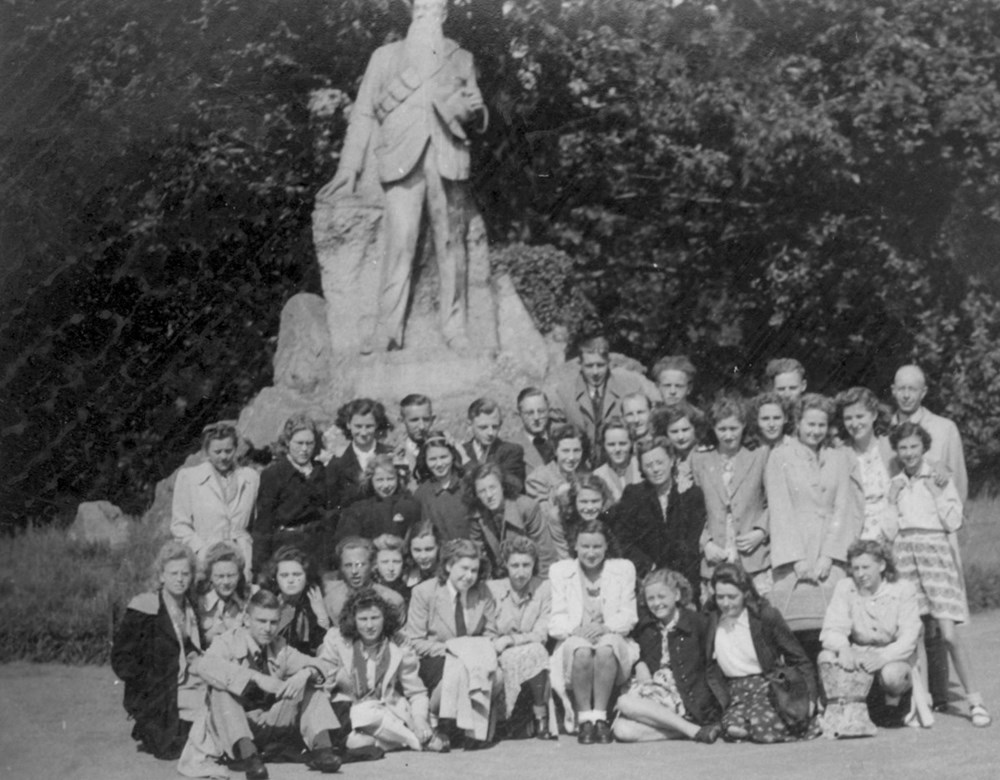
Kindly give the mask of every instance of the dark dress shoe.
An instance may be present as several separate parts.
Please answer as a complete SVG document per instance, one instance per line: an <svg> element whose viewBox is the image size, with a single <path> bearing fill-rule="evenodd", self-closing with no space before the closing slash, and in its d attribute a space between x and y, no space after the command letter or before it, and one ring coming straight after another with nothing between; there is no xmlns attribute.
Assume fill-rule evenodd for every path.
<svg viewBox="0 0 1000 780"><path fill-rule="evenodd" d="M606 720L598 720L595 725L595 742L599 744L609 744L614 742L613 734L610 726Z"/></svg>
<svg viewBox="0 0 1000 780"><path fill-rule="evenodd" d="M701 727L694 737L694 741L705 744L713 744L718 740L722 731L721 723L715 723L706 725Z"/></svg>
<svg viewBox="0 0 1000 780"><path fill-rule="evenodd" d="M268 780L269 774L266 766L260 755L255 753L241 762L241 768L245 773L247 780Z"/></svg>
<svg viewBox="0 0 1000 780"><path fill-rule="evenodd" d="M578 733L578 744L594 744L596 740L596 728L594 722L589 721L581 724Z"/></svg>
<svg viewBox="0 0 1000 780"><path fill-rule="evenodd" d="M318 770L322 773L334 773L338 772L341 766L341 760L330 747L315 749L309 752L306 764L310 769Z"/></svg>

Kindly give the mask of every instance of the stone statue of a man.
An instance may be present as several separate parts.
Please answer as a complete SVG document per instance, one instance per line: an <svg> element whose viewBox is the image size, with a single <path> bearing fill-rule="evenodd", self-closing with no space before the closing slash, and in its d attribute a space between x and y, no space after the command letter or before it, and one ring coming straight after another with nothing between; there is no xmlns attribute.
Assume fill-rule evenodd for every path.
<svg viewBox="0 0 1000 780"><path fill-rule="evenodd" d="M369 146L373 143L378 176L386 195L386 257L382 267L378 311L373 332L363 335L362 352L402 348L405 316L418 238L426 204L440 277L440 312L442 333L451 348L460 352L469 346L466 330L467 252L465 241L468 216L460 206L470 167L468 128L474 124L483 131L488 116L476 81L472 55L443 35L442 26L447 14L447 0L413 0L411 24L405 39L378 48L369 61L350 120L337 173L318 195L330 197L340 190L354 192Z"/></svg>

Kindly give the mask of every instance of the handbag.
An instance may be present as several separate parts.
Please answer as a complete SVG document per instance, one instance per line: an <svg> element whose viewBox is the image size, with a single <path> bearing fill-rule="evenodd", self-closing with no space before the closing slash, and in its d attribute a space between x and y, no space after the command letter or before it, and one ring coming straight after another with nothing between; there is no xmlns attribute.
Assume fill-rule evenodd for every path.
<svg viewBox="0 0 1000 780"><path fill-rule="evenodd" d="M791 733L797 735L802 734L809 726L813 710L813 703L805 674L798 668L781 664L765 675L769 689L769 701Z"/></svg>

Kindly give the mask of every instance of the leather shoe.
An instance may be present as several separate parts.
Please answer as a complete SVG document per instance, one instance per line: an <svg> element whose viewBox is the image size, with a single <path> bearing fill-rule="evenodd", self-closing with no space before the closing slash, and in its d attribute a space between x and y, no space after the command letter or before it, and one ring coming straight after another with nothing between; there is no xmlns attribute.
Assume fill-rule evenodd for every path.
<svg viewBox="0 0 1000 780"><path fill-rule="evenodd" d="M330 747L324 747L315 749L309 752L308 757L305 763L311 769L317 770L323 773L334 773L338 772L341 766L341 760Z"/></svg>
<svg viewBox="0 0 1000 780"><path fill-rule="evenodd" d="M266 766L263 760L259 754L255 753L241 762L242 768L245 773L247 780L268 780L269 774Z"/></svg>
<svg viewBox="0 0 1000 780"><path fill-rule="evenodd" d="M540 718L536 720L535 727L535 738L541 740L550 740L555 738L551 733L549 727L548 718Z"/></svg>
<svg viewBox="0 0 1000 780"><path fill-rule="evenodd" d="M595 742L599 744L609 744L614 742L614 739L612 731L607 721L603 720L598 720L595 725Z"/></svg>
<svg viewBox="0 0 1000 780"><path fill-rule="evenodd" d="M722 731L722 727L720 723L716 723L706 725L701 727L694 737L694 741L705 744L712 744L717 741Z"/></svg>
<svg viewBox="0 0 1000 780"><path fill-rule="evenodd" d="M578 744L594 744L596 737L596 731L595 722L587 721L580 725L578 733Z"/></svg>

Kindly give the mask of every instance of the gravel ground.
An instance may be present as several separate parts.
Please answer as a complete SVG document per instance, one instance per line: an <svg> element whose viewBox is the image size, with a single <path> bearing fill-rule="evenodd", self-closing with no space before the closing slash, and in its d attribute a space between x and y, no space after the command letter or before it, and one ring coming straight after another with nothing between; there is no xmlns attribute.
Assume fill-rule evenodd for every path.
<svg viewBox="0 0 1000 780"><path fill-rule="evenodd" d="M415 780L445 777L478 778L560 778L616 780L623 774L653 778L680 771L685 780L723 780L729 772L741 778L893 779L938 778L1000 778L1000 718L988 729L973 729L961 704L950 714L939 715L932 730L902 729L882 732L876 738L848 741L816 740L808 743L770 746L717 744L712 747L683 742L637 745L581 746L567 736L555 742L505 742L485 751L444 755L396 753L379 762L343 767L341 776L363 779L407 775ZM108 668L15 663L0 667L0 777L15 780L162 780L179 778L173 763L160 762L136 751L121 704L122 687ZM986 701L995 717L1000 715L1000 611L975 616L966 633ZM300 765L272 765L269 772L274 780L302 780L319 776Z"/></svg>

